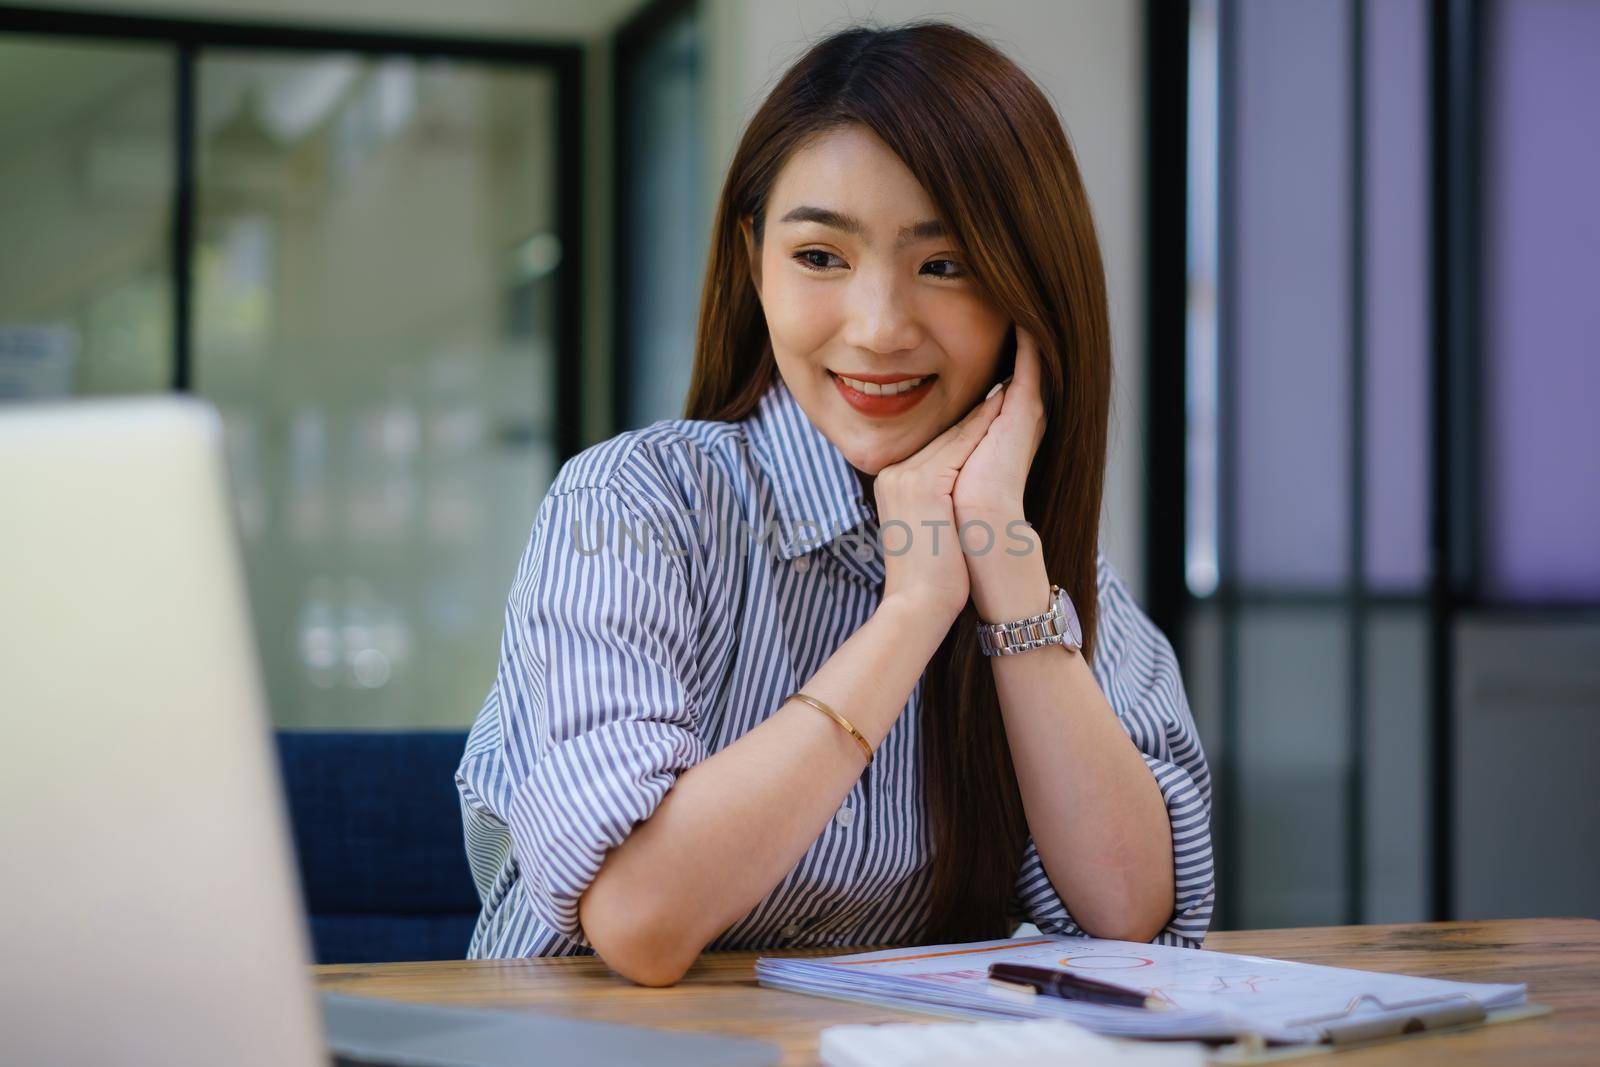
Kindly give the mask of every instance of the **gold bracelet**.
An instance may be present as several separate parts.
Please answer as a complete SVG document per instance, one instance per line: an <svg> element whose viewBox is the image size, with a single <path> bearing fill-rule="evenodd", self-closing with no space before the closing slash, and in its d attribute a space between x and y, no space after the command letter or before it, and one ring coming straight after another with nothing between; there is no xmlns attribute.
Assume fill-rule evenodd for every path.
<svg viewBox="0 0 1600 1067"><path fill-rule="evenodd" d="M852 737L862 750L868 764L874 759L874 751L866 738L845 718L825 703L803 693L795 692L786 697L783 703L793 700L798 700L808 704L832 719Z"/></svg>

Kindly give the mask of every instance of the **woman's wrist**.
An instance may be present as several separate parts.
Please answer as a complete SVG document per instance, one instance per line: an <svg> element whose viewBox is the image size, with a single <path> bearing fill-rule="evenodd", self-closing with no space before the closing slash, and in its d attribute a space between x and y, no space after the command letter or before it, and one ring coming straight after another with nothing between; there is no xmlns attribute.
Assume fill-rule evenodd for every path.
<svg viewBox="0 0 1600 1067"><path fill-rule="evenodd" d="M991 528L1005 533L984 553L968 551L966 555L973 604L983 622L1007 622L1036 615L1048 609L1050 579L1044 559L1042 542L1036 531L1016 513L963 518L962 522L981 521ZM977 546L983 543L975 539L972 543Z"/></svg>
<svg viewBox="0 0 1600 1067"><path fill-rule="evenodd" d="M952 613L948 605L920 596L914 589L885 594L873 616L883 619L892 627L892 632L900 634L915 644L927 644L929 657L936 650L960 612L959 608Z"/></svg>

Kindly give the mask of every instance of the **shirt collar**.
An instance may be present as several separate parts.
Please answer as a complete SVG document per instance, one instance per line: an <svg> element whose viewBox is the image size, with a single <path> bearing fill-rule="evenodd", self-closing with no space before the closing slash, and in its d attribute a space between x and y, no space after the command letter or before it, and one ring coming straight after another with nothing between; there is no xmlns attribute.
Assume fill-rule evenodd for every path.
<svg viewBox="0 0 1600 1067"><path fill-rule="evenodd" d="M881 549L877 546L876 527L855 469L833 443L810 421L779 374L745 422L756 457L772 484L778 524L773 536L781 558L787 561L838 541L841 536L865 524L875 560L865 561L865 573L882 578ZM854 560L860 553L848 550L843 556Z"/></svg>

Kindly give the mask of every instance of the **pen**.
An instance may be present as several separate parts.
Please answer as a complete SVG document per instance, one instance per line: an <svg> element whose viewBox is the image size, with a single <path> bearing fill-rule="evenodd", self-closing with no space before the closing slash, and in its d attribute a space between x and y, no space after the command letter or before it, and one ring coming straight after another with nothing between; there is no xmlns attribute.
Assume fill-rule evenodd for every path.
<svg viewBox="0 0 1600 1067"><path fill-rule="evenodd" d="M1072 1000L1116 1006L1152 1009L1163 1007L1162 1001L1141 992L1085 978L1067 971L1016 964L994 963L987 968L990 982L1010 988Z"/></svg>

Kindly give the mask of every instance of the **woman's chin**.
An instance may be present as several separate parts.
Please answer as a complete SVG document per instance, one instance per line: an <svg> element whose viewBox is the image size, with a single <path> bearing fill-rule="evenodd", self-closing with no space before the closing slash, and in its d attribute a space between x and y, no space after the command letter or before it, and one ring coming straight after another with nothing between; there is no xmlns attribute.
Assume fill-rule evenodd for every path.
<svg viewBox="0 0 1600 1067"><path fill-rule="evenodd" d="M876 478L883 469L894 464L904 457L896 456L881 450L876 450L868 453L855 453L847 454L847 458L853 467L862 474L869 477Z"/></svg>
<svg viewBox="0 0 1600 1067"><path fill-rule="evenodd" d="M842 443L836 438L842 452L853 467L864 475L875 478L883 469L898 463L916 453L926 442L919 435L909 441L904 431L898 434L869 433L855 435Z"/></svg>

